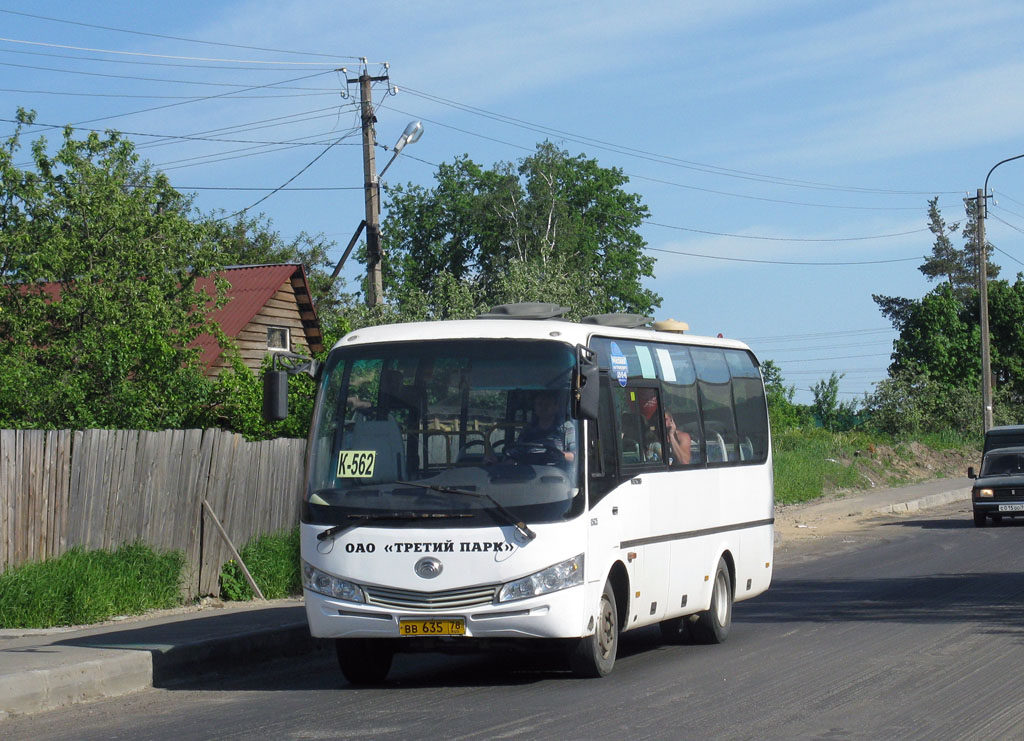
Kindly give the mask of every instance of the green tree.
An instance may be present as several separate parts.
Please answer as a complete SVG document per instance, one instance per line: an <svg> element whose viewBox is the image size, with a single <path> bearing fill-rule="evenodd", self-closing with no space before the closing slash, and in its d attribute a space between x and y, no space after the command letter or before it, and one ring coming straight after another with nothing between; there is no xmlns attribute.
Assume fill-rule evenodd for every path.
<svg viewBox="0 0 1024 741"><path fill-rule="evenodd" d="M806 406L795 404L793 400L795 396L795 385L785 385L781 370L775 362L769 359L761 362L761 372L764 381L770 420L773 432L800 427L810 422L811 418L810 412Z"/></svg>
<svg viewBox="0 0 1024 741"><path fill-rule="evenodd" d="M851 429L856 423L856 415L857 405L854 401L838 401L839 383L844 375L833 372L828 379L824 379L811 387L813 398L812 408L815 415L825 429L833 431Z"/></svg>
<svg viewBox="0 0 1024 741"><path fill-rule="evenodd" d="M388 216L381 229L385 253L383 268L386 290L402 311L419 307L431 316L443 317L448 311L443 302L453 283L462 285L470 300L458 302L459 312L514 300L559 301L578 314L623 311L649 315L662 299L640 284L653 275L654 260L644 253L645 243L636 231L648 213L639 196L623 190L628 180L619 169L602 167L582 155L572 157L547 141L517 163L499 163L487 171L465 156L439 166L433 189L414 185L392 188L386 203Z"/></svg>
<svg viewBox="0 0 1024 741"><path fill-rule="evenodd" d="M31 145L32 169L15 166L22 126L31 124L35 115L19 109L17 128L0 150L0 338L0 426L157 428L191 425L204 419L215 402L212 384L203 377L192 342L200 333L220 334L207 318L210 309L224 299L222 285L213 297L197 293L194 280L220 266L219 252L205 225L188 219L192 204L170 186L166 178L140 162L130 142L113 133L76 140L70 127L64 131L61 147L51 156L43 138ZM60 286L54 293L44 289L45 282Z"/></svg>

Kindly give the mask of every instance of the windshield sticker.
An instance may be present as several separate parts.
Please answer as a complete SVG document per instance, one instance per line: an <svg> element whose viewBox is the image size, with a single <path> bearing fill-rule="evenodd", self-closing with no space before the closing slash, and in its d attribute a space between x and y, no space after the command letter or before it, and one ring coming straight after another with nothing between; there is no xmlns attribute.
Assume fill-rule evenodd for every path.
<svg viewBox="0 0 1024 741"><path fill-rule="evenodd" d="M642 376L646 379L652 379L656 378L656 374L652 357L649 348L644 345L636 345L636 350L641 369Z"/></svg>
<svg viewBox="0 0 1024 741"><path fill-rule="evenodd" d="M663 380L668 383L676 383L677 379L670 355L667 349L663 348L657 348L656 353L660 363Z"/></svg>
<svg viewBox="0 0 1024 741"><path fill-rule="evenodd" d="M628 380L628 363L625 356L616 342L610 342L610 357L611 369L618 382L621 387L626 387Z"/></svg>
<svg viewBox="0 0 1024 741"><path fill-rule="evenodd" d="M376 451L362 451L340 450L336 478L368 478L374 475Z"/></svg>

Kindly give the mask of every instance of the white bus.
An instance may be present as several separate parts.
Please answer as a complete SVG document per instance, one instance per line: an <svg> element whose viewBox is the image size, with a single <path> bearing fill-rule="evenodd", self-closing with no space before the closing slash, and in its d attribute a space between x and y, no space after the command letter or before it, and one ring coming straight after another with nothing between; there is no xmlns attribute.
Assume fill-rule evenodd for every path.
<svg viewBox="0 0 1024 741"><path fill-rule="evenodd" d="M384 681L396 652L490 646L506 640L563 644L578 675L603 676L613 669L620 632L659 623L667 641L718 643L730 630L733 603L767 590L773 565L773 476L764 388L755 356L741 342L655 331L631 315L601 315L580 323L560 320L561 309L544 303L499 306L480 319L381 326L358 330L339 341L318 373L318 393L309 441L306 494L301 509L301 553L305 603L312 636L336 639L339 666L353 684ZM267 416L283 416L281 379L267 375Z"/></svg>

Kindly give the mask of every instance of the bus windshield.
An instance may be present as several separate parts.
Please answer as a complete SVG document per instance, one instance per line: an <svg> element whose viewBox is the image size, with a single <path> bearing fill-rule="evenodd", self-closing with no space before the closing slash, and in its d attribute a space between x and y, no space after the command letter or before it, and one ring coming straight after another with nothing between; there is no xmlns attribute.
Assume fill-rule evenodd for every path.
<svg viewBox="0 0 1024 741"><path fill-rule="evenodd" d="M461 527L507 525L509 513L528 524L559 521L579 514L583 509L578 470L579 424L571 417L569 400L576 353L569 345L554 341L477 339L388 343L335 349L329 357L323 375L311 437L308 490L302 513L305 521L335 525L377 518L380 523L451 526L454 516Z"/></svg>

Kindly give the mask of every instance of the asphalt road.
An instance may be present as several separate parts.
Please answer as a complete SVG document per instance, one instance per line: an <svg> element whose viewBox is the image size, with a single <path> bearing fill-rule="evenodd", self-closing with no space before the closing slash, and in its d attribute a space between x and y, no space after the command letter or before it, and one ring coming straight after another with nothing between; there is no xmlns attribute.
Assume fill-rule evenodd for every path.
<svg viewBox="0 0 1024 741"><path fill-rule="evenodd" d="M625 634L614 673L601 680L575 680L552 658L399 656L387 687L357 690L347 687L330 655L265 664L257 674L147 692L4 722L4 738L286 738L485 739L523 736L564 739L717 738L942 739L1024 738L1024 696L1019 673L1024 659L1024 522L974 529L967 506L956 504L913 515L881 517L857 530L779 547L774 584L767 594L736 606L732 634L720 646L664 646L655 628Z"/></svg>

